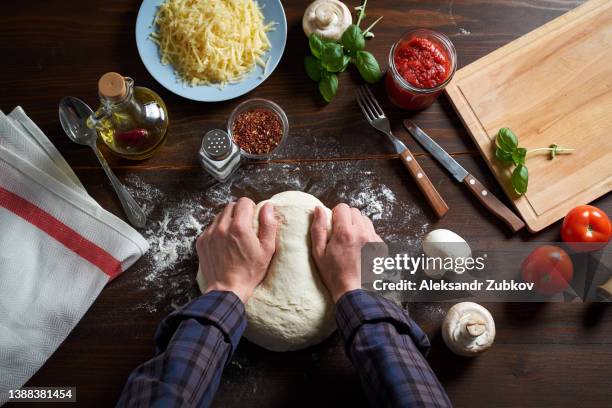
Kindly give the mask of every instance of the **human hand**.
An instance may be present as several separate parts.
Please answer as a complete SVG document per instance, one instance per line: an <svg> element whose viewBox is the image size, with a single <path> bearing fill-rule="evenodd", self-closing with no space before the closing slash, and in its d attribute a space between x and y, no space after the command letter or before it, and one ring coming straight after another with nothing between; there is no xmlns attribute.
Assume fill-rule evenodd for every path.
<svg viewBox="0 0 612 408"><path fill-rule="evenodd" d="M345 204L339 204L333 210L331 237L328 237L326 214L322 207L316 207L314 217L311 227L311 233L313 256L317 265L321 278L335 302L346 292L361 287L361 249L367 242L382 242L381 238L377 235L370 219L362 214L358 209L352 208Z"/></svg>
<svg viewBox="0 0 612 408"><path fill-rule="evenodd" d="M229 203L213 222L197 239L196 248L199 259L200 270L206 284L205 293L213 290L232 291L246 304L256 287L264 278L275 249L277 225L272 204L264 204L259 213L259 231L257 235L253 228L253 218L255 210L255 203L249 199L244 197L235 202Z"/></svg>

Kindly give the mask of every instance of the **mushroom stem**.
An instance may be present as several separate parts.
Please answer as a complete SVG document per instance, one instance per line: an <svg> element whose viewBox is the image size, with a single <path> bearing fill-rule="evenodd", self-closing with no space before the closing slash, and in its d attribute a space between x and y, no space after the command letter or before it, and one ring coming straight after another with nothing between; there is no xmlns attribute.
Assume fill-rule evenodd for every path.
<svg viewBox="0 0 612 408"><path fill-rule="evenodd" d="M486 323L481 319L471 319L463 324L462 330L463 334L467 337L473 337L473 338L481 336L486 330Z"/></svg>

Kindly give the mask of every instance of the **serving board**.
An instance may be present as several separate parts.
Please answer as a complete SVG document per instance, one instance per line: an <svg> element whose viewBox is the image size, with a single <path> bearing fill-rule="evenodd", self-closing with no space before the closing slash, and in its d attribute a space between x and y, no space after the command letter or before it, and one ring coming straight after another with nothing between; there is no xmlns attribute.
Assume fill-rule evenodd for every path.
<svg viewBox="0 0 612 408"><path fill-rule="evenodd" d="M459 70L445 91L493 173L515 205L531 232L538 231L560 219L573 207L590 202L612 190L612 0L592 0ZM510 127L519 138L519 145L529 150L552 145L577 149L570 155L559 155L552 161L546 151L528 154L526 163L529 171L529 184L527 193L520 197L515 194L509 182L512 168L500 164L495 158L495 137L500 127Z"/></svg>

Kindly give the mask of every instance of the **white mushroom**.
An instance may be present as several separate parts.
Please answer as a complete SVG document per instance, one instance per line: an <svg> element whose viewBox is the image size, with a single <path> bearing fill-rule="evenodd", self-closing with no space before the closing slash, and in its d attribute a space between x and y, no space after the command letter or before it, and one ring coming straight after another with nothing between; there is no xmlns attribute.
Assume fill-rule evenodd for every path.
<svg viewBox="0 0 612 408"><path fill-rule="evenodd" d="M463 302L457 304L450 308L442 324L442 334L444 341L449 349L458 355L467 356L473 356L488 349L493 344L495 336L495 326L493 318L489 311L481 305L471 302Z"/></svg>
<svg viewBox="0 0 612 408"><path fill-rule="evenodd" d="M352 24L352 16L350 11L345 4L337 0L316 0L307 7L303 17L303 29L308 38L313 32L323 38L336 41L340 39L347 27Z"/></svg>
<svg viewBox="0 0 612 408"><path fill-rule="evenodd" d="M444 263L444 259L449 258L455 260L459 258L470 258L472 254L470 247L462 237L452 231L445 229L437 229L428 233L423 240L422 247L424 254L429 258L441 258L442 262L431 259L423 269L424 273L431 278L440 278L445 274L446 270L442 267ZM463 271L458 270L454 270L455 273L463 273Z"/></svg>

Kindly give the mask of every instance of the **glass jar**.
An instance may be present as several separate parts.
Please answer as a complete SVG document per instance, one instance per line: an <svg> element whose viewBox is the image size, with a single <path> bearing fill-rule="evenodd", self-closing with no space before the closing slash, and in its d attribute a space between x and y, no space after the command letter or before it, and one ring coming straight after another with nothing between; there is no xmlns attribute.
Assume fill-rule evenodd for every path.
<svg viewBox="0 0 612 408"><path fill-rule="evenodd" d="M115 154L126 159L139 160L151 157L165 142L168 125L168 118L167 109L161 97L150 89L143 87L134 87L134 80L114 72L109 72L102 76L98 83L98 89L100 104L98 110L91 115L87 122L88 126L96 130L104 144Z"/></svg>
<svg viewBox="0 0 612 408"><path fill-rule="evenodd" d="M234 126L236 121L242 113L254 110L265 110L271 112L277 116L281 124L282 130L282 134L280 140L277 145L268 152L263 154L254 154L247 151L238 143L243 156L250 159L263 160L269 160L276 151L280 148L287 138L289 130L289 121L283 109L277 104L267 99L256 98L245 101L241 103L233 110L228 119L227 126L227 132L235 142L236 138L234 134Z"/></svg>
<svg viewBox="0 0 612 408"><path fill-rule="evenodd" d="M444 34L428 29L413 29L404 34L391 48L388 59L389 68L386 74L385 85L389 99L397 106L403 109L410 110L421 110L427 108L434 102L445 87L452 79L457 67L457 56L455 48L449 38ZM448 65L446 71L446 77L442 82L430 87L420 87L408 81L402 74L397 64L396 57L401 48L412 41L422 39L430 44L447 59ZM425 64L431 64L433 61L423 61L415 60L410 62Z"/></svg>

